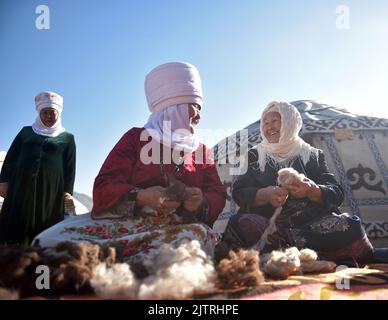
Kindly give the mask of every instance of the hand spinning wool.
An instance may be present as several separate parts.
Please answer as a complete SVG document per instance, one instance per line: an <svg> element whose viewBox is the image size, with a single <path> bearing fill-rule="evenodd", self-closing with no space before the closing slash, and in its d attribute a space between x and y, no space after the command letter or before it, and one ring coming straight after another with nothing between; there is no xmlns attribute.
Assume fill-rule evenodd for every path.
<svg viewBox="0 0 388 320"><path fill-rule="evenodd" d="M188 197L187 189L186 185L182 182L176 179L174 175L170 173L166 173L168 174L165 174L165 178L167 187L165 191L165 196L166 200L172 201L181 202L185 201Z"/></svg>
<svg viewBox="0 0 388 320"><path fill-rule="evenodd" d="M162 201L173 201L181 203L190 198L190 194L189 189L184 183L180 181L171 173L165 174L165 179L167 187L164 192L165 196ZM189 223L197 221L196 215L181 208L178 208L177 212L176 210L177 215L181 217L183 223Z"/></svg>
<svg viewBox="0 0 388 320"><path fill-rule="evenodd" d="M303 181L306 177L302 174L298 173L295 169L291 168L285 168L278 171L278 177L277 181L280 186L292 185L298 181ZM260 252L264 247L267 243L268 239L268 236L272 234L276 231L276 227L275 223L277 218L280 214L282 210L282 207L278 207L272 216L269 221L269 225L264 232L258 243L253 246L252 248Z"/></svg>

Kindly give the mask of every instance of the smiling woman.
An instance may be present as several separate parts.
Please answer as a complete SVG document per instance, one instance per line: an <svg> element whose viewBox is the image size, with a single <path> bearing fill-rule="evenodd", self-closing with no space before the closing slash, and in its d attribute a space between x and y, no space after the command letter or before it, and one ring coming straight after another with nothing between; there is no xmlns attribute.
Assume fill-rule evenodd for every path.
<svg viewBox="0 0 388 320"><path fill-rule="evenodd" d="M373 257L373 248L366 235L358 216L347 213L341 214L339 207L344 199L343 189L329 170L322 150L316 149L304 141L298 134L302 127L302 119L298 110L291 104L284 102L272 102L262 112L261 130L262 142L250 150L247 173L238 177L233 186L232 197L240 207L240 211L230 219L218 251L220 256L229 249L248 248L257 244L265 234L270 222L275 224L275 232L268 236L263 247L263 252L295 246L300 249L311 248L318 252L321 258L338 262L359 261L367 261ZM277 178L282 168L291 168L299 178L279 185Z"/></svg>
<svg viewBox="0 0 388 320"><path fill-rule="evenodd" d="M275 111L270 111L265 114L265 115L263 119L263 131L266 138L270 143L278 143L280 138L281 121L281 117L279 113Z"/></svg>

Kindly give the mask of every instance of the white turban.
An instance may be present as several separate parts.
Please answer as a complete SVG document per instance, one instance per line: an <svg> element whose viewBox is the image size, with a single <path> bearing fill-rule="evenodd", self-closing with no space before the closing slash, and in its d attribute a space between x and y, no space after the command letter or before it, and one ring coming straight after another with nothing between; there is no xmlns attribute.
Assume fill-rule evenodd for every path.
<svg viewBox="0 0 388 320"><path fill-rule="evenodd" d="M61 121L61 115L63 108L63 97L54 92L46 91L42 92L35 97L35 105L38 115L35 121L32 125L32 129L36 134L49 137L55 137L62 133L66 131L64 127L62 126ZM55 124L51 127L46 127L41 120L40 115L40 111L45 108L52 108L58 111L59 115L58 119Z"/></svg>
<svg viewBox="0 0 388 320"><path fill-rule="evenodd" d="M196 103L202 106L203 100L201 81L199 73L196 67L186 62L173 62L169 63L163 64L155 68L146 76L145 83L145 92L149 108L151 112L160 111L170 106L191 103Z"/></svg>
<svg viewBox="0 0 388 320"><path fill-rule="evenodd" d="M59 113L61 113L63 108L63 97L56 93L54 92L46 91L38 94L35 98L35 103L36 109L39 113L42 109L47 108L52 108L56 109Z"/></svg>
<svg viewBox="0 0 388 320"><path fill-rule="evenodd" d="M256 146L258 153L258 159L260 171L263 172L267 162L277 163L281 167L289 167L294 160L299 156L301 157L303 163L306 164L312 155L317 156L319 151L304 141L298 134L302 127L303 122L300 113L293 105L286 102L277 102L275 101L268 104L268 106L263 110L260 123L262 142ZM270 143L264 135L263 124L264 126L263 117L269 112L278 112L281 117L281 123L280 138L278 143Z"/></svg>

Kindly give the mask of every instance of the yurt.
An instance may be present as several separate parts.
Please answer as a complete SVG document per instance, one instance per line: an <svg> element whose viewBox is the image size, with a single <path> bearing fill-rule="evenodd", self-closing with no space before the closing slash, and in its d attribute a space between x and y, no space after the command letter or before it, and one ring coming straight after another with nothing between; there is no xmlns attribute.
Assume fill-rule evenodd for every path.
<svg viewBox="0 0 388 320"><path fill-rule="evenodd" d="M290 102L302 113L303 127L300 134L303 139L315 147L324 151L329 168L336 176L344 190L346 199L341 209L342 212L351 212L361 216L367 233L376 246L388 246L388 119L354 114L344 109L308 100ZM226 225L228 218L239 209L231 197L231 189L236 176L232 168L241 167L245 158L246 150L260 142L260 119L242 130L218 143L213 149L221 179L228 189L228 200L223 212L214 227L221 231ZM241 162L236 162L237 158Z"/></svg>

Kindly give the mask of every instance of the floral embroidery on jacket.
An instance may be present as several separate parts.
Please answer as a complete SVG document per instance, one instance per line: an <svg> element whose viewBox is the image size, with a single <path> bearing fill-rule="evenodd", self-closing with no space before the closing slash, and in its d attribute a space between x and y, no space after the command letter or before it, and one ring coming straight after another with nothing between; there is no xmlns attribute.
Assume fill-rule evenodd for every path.
<svg viewBox="0 0 388 320"><path fill-rule="evenodd" d="M324 234L326 233L339 232L344 232L348 230L349 230L350 226L348 222L349 221L347 221L341 217L335 216L328 216L324 217L320 220L316 222L311 224L310 227L312 230L317 231Z"/></svg>

